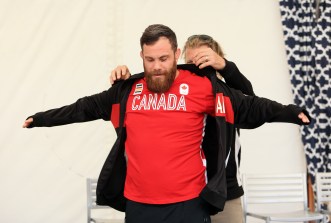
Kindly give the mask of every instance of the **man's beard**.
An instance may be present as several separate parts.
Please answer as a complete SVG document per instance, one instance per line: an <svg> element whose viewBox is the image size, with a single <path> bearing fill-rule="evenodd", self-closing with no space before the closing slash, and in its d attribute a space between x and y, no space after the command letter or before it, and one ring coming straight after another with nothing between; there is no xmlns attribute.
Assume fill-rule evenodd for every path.
<svg viewBox="0 0 331 223"><path fill-rule="evenodd" d="M173 83L176 76L177 69L176 62L174 62L174 64L171 69L168 70L163 72L157 71L150 72L146 71L146 67L145 70L145 77L147 85L148 90L152 92L159 93L163 93L169 90ZM161 78L154 77L153 79L153 75L157 75L163 75L164 78L160 77Z"/></svg>

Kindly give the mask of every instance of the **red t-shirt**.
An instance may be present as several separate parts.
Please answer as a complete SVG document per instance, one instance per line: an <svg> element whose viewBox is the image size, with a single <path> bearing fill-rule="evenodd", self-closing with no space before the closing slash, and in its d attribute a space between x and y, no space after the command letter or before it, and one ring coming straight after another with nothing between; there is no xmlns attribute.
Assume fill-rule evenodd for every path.
<svg viewBox="0 0 331 223"><path fill-rule="evenodd" d="M178 202L188 200L197 197L206 183L205 178L205 167L202 156L201 144L204 131L206 113L210 114L214 113L215 106L211 83L206 77L200 77L187 71L180 70L179 74L169 91L165 93L153 93L148 90L146 84L145 79L141 79L134 84L129 96L127 103L125 123L127 134L125 146L128 159L126 180L124 194L126 198L137 202L153 204L164 204Z"/></svg>

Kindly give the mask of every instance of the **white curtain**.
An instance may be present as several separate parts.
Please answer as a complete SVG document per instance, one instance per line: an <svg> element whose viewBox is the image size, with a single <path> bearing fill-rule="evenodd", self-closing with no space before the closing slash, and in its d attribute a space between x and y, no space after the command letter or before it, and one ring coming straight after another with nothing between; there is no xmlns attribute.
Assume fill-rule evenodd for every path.
<svg viewBox="0 0 331 223"><path fill-rule="evenodd" d="M43 128L27 130L21 128L23 122L26 117L40 111L74 102L79 97L96 93L109 88L108 75L110 68L116 64L117 53L121 50L119 45L116 47L119 51L113 51L109 48L116 43L114 11L118 10L115 2L106 0L26 0L0 0L0 96L1 112L0 121L1 125L0 174L1 222L78 222L84 222L86 218L86 177L97 177L104 160L114 140L115 135L111 123L99 122L53 128Z"/></svg>

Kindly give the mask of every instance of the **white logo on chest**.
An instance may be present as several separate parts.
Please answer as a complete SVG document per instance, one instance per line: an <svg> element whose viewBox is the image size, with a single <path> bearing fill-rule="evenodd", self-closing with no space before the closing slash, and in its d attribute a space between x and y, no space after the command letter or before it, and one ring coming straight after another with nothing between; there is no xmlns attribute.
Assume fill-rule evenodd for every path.
<svg viewBox="0 0 331 223"><path fill-rule="evenodd" d="M184 84L184 83L180 85L180 89L178 90L180 90L180 94L183 95L188 95L189 91L189 87L188 84Z"/></svg>

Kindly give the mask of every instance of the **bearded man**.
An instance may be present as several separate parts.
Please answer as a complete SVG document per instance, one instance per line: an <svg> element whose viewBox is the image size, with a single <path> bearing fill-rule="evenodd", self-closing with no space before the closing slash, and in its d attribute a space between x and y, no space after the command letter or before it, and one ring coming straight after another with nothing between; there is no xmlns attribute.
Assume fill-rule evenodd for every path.
<svg viewBox="0 0 331 223"><path fill-rule="evenodd" d="M201 70L193 65L176 65L180 54L175 33L168 27L160 24L155 24L146 28L140 40L141 50L140 55L143 61L144 72L131 77L98 94L82 98L73 104L39 113L29 117L23 124L24 128L54 126L100 119L111 120L117 132L117 139L104 164L98 180L97 193L97 204L107 205L126 213L125 223L203 223L210 222L210 215L222 210L226 199L225 155L233 134L234 124L244 128L255 128L266 122L278 121L304 124L309 122L304 110L294 105L285 106L270 100L253 96L247 96L230 88L216 78L216 72L212 69ZM217 139L204 133L206 115L214 116ZM213 141L213 148L201 148L203 142ZM208 182L206 178L205 153L207 153L208 173Z"/></svg>

